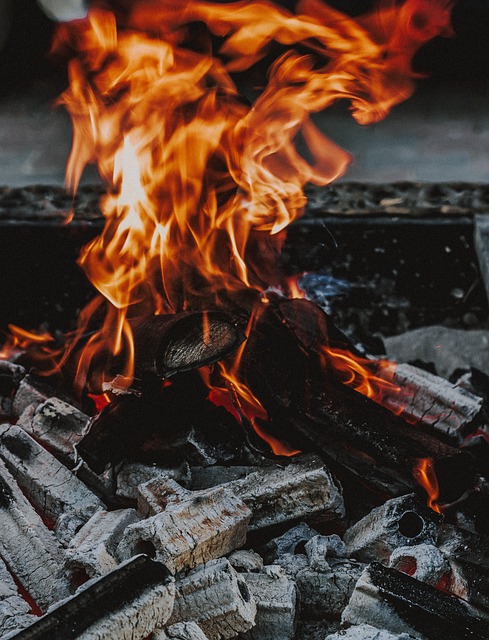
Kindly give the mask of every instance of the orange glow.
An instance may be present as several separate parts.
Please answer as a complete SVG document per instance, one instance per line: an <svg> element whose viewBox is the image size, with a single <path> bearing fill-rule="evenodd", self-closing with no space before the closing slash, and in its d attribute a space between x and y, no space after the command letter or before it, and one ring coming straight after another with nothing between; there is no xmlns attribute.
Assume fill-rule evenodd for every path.
<svg viewBox="0 0 489 640"><path fill-rule="evenodd" d="M350 102L353 116L361 124L376 122L414 91L411 57L429 38L448 34L451 2L444 0L408 0L400 6L386 2L373 14L353 20L317 0L300 0L295 15L266 0L225 4L185 0L174 4L159 0L140 0L117 15L94 6L85 19L59 25L53 51L72 55L69 65L70 85L58 101L68 109L74 126L73 144L67 168L67 186L75 192L86 164L94 163L109 189L101 204L106 223L102 234L83 249L78 262L101 295L84 310L76 333L59 366L80 351L75 388L101 391L108 360L124 361L122 374L130 380L133 373L134 348L128 319L135 316L222 307L246 290L255 290L257 301L270 285L295 298L302 293L276 272L275 259L287 226L302 214L306 201L303 188L308 181L322 186L344 174L351 156L320 132L309 117L343 98ZM251 107L240 96L230 73L247 69L267 54L273 41L289 48L271 66L266 84ZM103 324L82 346L94 313ZM222 44L217 56L212 53L212 36L219 36ZM308 149L308 160L299 153L296 144L299 137ZM206 25L197 40L190 24ZM231 383L242 393L237 379ZM300 44L301 54L292 48Z"/></svg>
<svg viewBox="0 0 489 640"><path fill-rule="evenodd" d="M90 394L90 393L86 395L92 399L95 405L97 412L100 412L112 401L107 393L99 394Z"/></svg>
<svg viewBox="0 0 489 640"><path fill-rule="evenodd" d="M439 495L439 489L438 482L434 468L433 460L429 458L424 458L419 460L413 470L413 474L416 481L426 490L428 497L427 506L438 513L442 513L442 510L437 502Z"/></svg>
<svg viewBox="0 0 489 640"><path fill-rule="evenodd" d="M387 360L371 360L356 356L346 350L324 347L325 367L331 366L340 381L344 384L352 387L357 391L382 405L385 392L399 393L402 389L392 382L397 364Z"/></svg>
<svg viewBox="0 0 489 640"><path fill-rule="evenodd" d="M15 325L11 324L7 326L9 330L6 340L0 350L0 359L7 359L30 346L35 345L42 348L51 346L54 341L53 336L46 332L27 331Z"/></svg>

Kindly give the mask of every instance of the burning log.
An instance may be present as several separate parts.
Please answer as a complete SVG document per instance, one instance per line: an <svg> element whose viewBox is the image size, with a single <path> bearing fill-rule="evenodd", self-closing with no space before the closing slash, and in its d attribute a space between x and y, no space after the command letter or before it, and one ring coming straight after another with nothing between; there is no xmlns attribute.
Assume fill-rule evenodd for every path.
<svg viewBox="0 0 489 640"><path fill-rule="evenodd" d="M285 572L281 567L273 566L267 566L262 573L240 573L244 578L252 596L256 603L256 609L255 626L243 636L248 640L266 640L270 638L277 640L292 640L295 636L296 618L298 606L296 584L286 576Z"/></svg>
<svg viewBox="0 0 489 640"><path fill-rule="evenodd" d="M254 472L242 479L224 483L223 487L239 496L252 512L249 528L252 531L303 518L313 518L317 520L340 520L344 517L345 511L341 491L328 471L317 457L309 456L293 462L284 467L267 467ZM166 483L162 480L154 480L140 487L139 510L146 515L153 515L165 509L168 502L168 494L173 490L173 481ZM179 488L180 495L199 496L199 491L187 492Z"/></svg>
<svg viewBox="0 0 489 640"><path fill-rule="evenodd" d="M26 627L36 619L31 613L31 608L23 598L18 593L17 587L12 576L4 563L0 559L0 634L2 637L10 632Z"/></svg>
<svg viewBox="0 0 489 640"><path fill-rule="evenodd" d="M44 515L55 523L54 529L57 536L64 545L68 544L78 530L96 511L104 509L104 505L98 497L94 494L70 471L24 431L15 425L1 425L0 430L0 457L33 503Z"/></svg>
<svg viewBox="0 0 489 640"><path fill-rule="evenodd" d="M115 569L119 563L115 557L117 547L121 540L124 531L128 525L138 522L140 518L134 509L125 509L108 512L104 511L97 511L75 536L66 550L66 565L74 574L75 581L101 576Z"/></svg>
<svg viewBox="0 0 489 640"><path fill-rule="evenodd" d="M455 445L461 445L465 437L487 422L488 418L483 406L483 399L471 393L462 387L454 385L445 379L413 366L406 364L398 364L391 382L400 389L397 393L386 391L383 396L382 404L395 413L399 414L412 425L416 426L421 425L431 427L448 438Z"/></svg>
<svg viewBox="0 0 489 640"><path fill-rule="evenodd" d="M131 320L135 346L136 369L142 371L155 371L159 376L166 378L176 373L191 370L214 363L233 353L245 338L226 314L215 311L183 313L164 316L160 315Z"/></svg>
<svg viewBox="0 0 489 640"><path fill-rule="evenodd" d="M358 581L350 601L343 614L342 621L349 624L368 623L394 633L407 633L416 637L420 634L434 640L455 640L466 639L481 640L489 637L487 621L478 610L457 598L446 594L435 588L400 572L377 563L373 563L366 568Z"/></svg>
<svg viewBox="0 0 489 640"><path fill-rule="evenodd" d="M87 584L75 595L52 608L50 612L22 631L12 636L12 640L87 640L101 637L105 640L141 640L149 635L156 627L164 625L172 611L175 590L173 581L165 567L145 556L138 556L123 564L110 573Z"/></svg>
<svg viewBox="0 0 489 640"><path fill-rule="evenodd" d="M355 524L345 533L344 538L348 555L353 556L365 562L377 560L387 562L395 548L418 545L422 543L435 544L442 517L424 505L413 495L407 495L389 500L382 505L374 509L366 516Z"/></svg>
<svg viewBox="0 0 489 640"><path fill-rule="evenodd" d="M256 604L244 578L233 569L228 560L221 558L212 561L188 573L186 577L176 582L175 604L168 624L189 621L195 621L210 640L218 640L230 638L248 631L255 624Z"/></svg>
<svg viewBox="0 0 489 640"><path fill-rule="evenodd" d="M413 476L421 460L431 459L438 480L441 500L450 502L460 497L475 482L474 461L469 454L454 448L410 425L402 419L336 379L334 371L323 371L328 364L324 359L324 346L328 344L330 329L323 310L304 300L288 300L268 304L260 313L244 349L242 360L242 371L255 395L267 410L270 420L265 427L273 435L299 448L319 451L338 468L344 467L385 494L396 496L413 490L415 483ZM333 333L333 344L341 344L341 337Z"/></svg>
<svg viewBox="0 0 489 640"><path fill-rule="evenodd" d="M125 530L122 540L117 549L118 558L125 559L144 551L161 561L173 572L192 568L230 552L244 544L251 513L243 501L226 488L221 487L193 493L187 492L173 481L167 480L165 484L166 498L166 508L160 507L161 512L138 523L131 525Z"/></svg>
<svg viewBox="0 0 489 640"><path fill-rule="evenodd" d="M20 490L15 481L0 460L0 506L2 525L0 529L0 556L11 569L24 588L43 611L69 594L69 582L64 572L62 549L52 533L48 530Z"/></svg>

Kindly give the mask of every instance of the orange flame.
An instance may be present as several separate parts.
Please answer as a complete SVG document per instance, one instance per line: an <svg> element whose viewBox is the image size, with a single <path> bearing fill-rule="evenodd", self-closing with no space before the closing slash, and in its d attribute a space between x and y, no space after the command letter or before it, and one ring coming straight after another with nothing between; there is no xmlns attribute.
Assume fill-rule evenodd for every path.
<svg viewBox="0 0 489 640"><path fill-rule="evenodd" d="M387 360L371 360L354 355L348 351L336 348L324 347L325 367L331 366L343 384L353 387L357 391L382 405L383 396L387 392L400 392L401 388L392 382L397 364Z"/></svg>
<svg viewBox="0 0 489 640"><path fill-rule="evenodd" d="M116 18L111 12L93 7L87 18L60 26L53 50L75 52L69 64L70 86L59 99L70 112L74 127L73 145L67 168L67 185L75 191L86 164L95 163L110 189L101 206L107 223L101 235L84 248L78 262L106 301L107 309L103 326L85 344L78 367L77 387L100 388L106 354L124 356L126 377L131 378L134 350L128 317L218 306L241 291L254 289L258 297L270 284L298 296L274 270L269 259L283 240L281 232L302 213L306 201L302 187L308 182L324 186L344 173L351 156L319 132L309 116L326 108L339 99L349 99L354 119L363 124L377 121L414 91L411 57L422 44L437 35L448 33L452 1L444 0L408 0L400 7L393 2L385 3L376 13L354 21L317 0L301 0L295 15L264 0L226 4L185 0L175 4L157 0L140 0ZM273 41L287 47L300 44L307 54L290 50L279 57L271 67L267 84L251 107L239 95L230 73L247 69L266 54ZM79 330L66 352L72 355L94 312L103 308L99 298L82 315ZM311 162L300 155L295 144L300 135L308 148ZM220 58L212 55L212 36L221 37ZM207 31L196 38L189 24L205 24ZM252 242L262 249L267 242L271 250L259 250L250 256Z"/></svg>
<svg viewBox="0 0 489 640"><path fill-rule="evenodd" d="M10 358L17 353L24 350L29 346L34 344L40 348L49 347L54 341L54 337L47 332L41 331L28 331L10 323L8 326L9 332L6 340L0 349L0 359L6 359Z"/></svg>
<svg viewBox="0 0 489 640"><path fill-rule="evenodd" d="M433 459L428 458L424 458L419 460L413 470L413 474L416 481L426 490L428 497L427 506L438 513L442 513L442 510L437 502L439 495L439 486L434 467Z"/></svg>

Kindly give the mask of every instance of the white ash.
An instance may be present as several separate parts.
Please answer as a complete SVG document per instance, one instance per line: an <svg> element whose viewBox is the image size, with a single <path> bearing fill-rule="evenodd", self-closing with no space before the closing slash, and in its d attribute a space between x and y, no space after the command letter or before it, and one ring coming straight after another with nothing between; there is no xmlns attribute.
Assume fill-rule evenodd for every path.
<svg viewBox="0 0 489 640"><path fill-rule="evenodd" d="M181 486L186 487L190 486L191 476L189 464L185 462L176 467L163 467L158 465L126 462L117 470L116 477L116 495L119 497L133 500L137 500L139 495L138 487L152 480L165 479L170 479L175 481Z"/></svg>

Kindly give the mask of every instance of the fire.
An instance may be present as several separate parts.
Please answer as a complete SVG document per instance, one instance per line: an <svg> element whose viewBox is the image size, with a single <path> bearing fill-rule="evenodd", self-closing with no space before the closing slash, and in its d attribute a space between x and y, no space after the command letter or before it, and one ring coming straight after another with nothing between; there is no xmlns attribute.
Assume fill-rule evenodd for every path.
<svg viewBox="0 0 489 640"><path fill-rule="evenodd" d="M419 460L413 470L413 474L416 480L426 491L428 496L428 507L438 513L442 513L442 510L437 502L439 495L439 488L433 461L429 458L425 458Z"/></svg>
<svg viewBox="0 0 489 640"><path fill-rule="evenodd" d="M29 346L33 344L41 348L50 347L54 341L54 338L48 332L40 331L27 331L15 325L12 324L8 325L9 332L6 341L0 349L0 359L7 359Z"/></svg>
<svg viewBox="0 0 489 640"><path fill-rule="evenodd" d="M346 350L327 347L323 347L325 367L331 367L343 384L353 387L358 392L381 404L387 392L400 393L402 388L392 382L397 364L387 360L371 360L354 355Z"/></svg>

